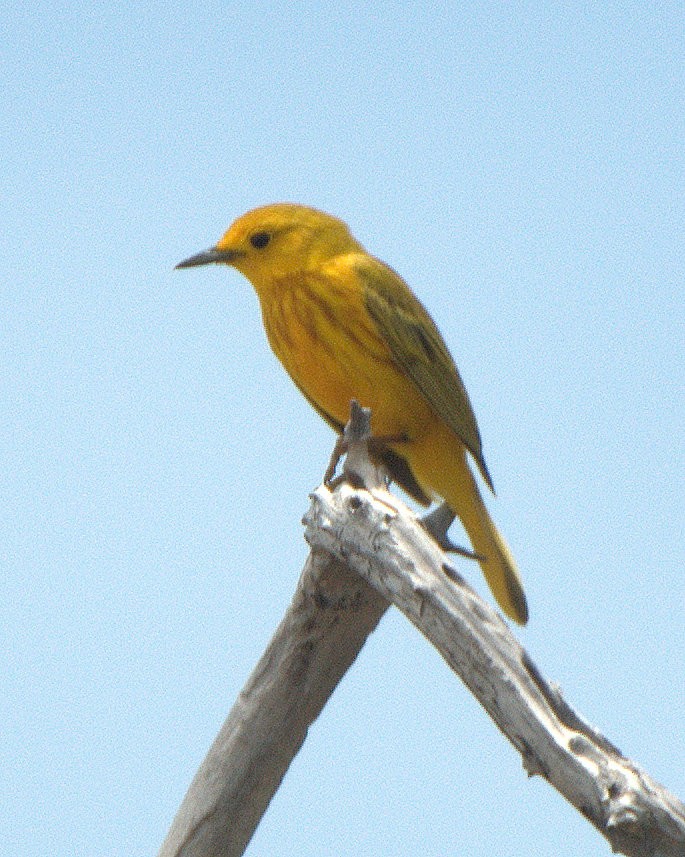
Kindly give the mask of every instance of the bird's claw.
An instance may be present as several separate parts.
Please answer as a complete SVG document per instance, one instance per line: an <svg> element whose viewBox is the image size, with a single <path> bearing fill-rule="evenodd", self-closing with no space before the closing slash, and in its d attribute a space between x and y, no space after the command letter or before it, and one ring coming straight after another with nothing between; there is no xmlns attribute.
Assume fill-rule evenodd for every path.
<svg viewBox="0 0 685 857"><path fill-rule="evenodd" d="M482 562L483 557L477 553L452 542L448 535L448 530L455 518L454 514L447 503L443 503L422 518L421 523L442 549L446 552L455 553L466 558Z"/></svg>
<svg viewBox="0 0 685 857"><path fill-rule="evenodd" d="M344 434L338 437L330 457L328 465L323 477L323 481L326 486L333 489L340 481L342 477L334 478L340 458L346 453L348 446L347 439L346 441Z"/></svg>

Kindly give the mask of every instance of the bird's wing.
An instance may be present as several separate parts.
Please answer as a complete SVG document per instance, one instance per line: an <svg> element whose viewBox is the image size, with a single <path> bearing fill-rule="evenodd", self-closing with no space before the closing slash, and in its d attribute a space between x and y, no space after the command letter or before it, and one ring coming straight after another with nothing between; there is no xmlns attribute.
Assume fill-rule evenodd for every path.
<svg viewBox="0 0 685 857"><path fill-rule="evenodd" d="M399 275L381 261L359 254L355 260L355 268L365 286L365 305L380 334L387 344L395 361L407 374L437 414L461 440L474 458L485 481L494 492L493 484L484 460L479 430L468 395L456 366L436 326L427 312Z"/></svg>

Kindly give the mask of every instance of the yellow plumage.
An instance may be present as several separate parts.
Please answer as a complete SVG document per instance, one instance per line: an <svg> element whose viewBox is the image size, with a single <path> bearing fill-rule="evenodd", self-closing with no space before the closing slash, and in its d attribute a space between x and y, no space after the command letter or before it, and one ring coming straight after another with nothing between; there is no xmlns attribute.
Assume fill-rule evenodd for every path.
<svg viewBox="0 0 685 857"><path fill-rule="evenodd" d="M405 282L393 270L363 250L342 221L314 209L292 204L275 204L256 209L239 218L214 247L181 263L179 268L215 262L232 265L251 281L259 298L265 330L272 349L303 394L329 424L339 432L347 420L352 397L371 410L374 435L403 439L387 448L383 460L392 477L422 504L441 496L464 524L491 590L504 612L520 624L527 621L527 606L516 564L488 513L468 463L469 454L489 486L493 486L483 456L479 432L468 396L456 367L434 323Z"/></svg>

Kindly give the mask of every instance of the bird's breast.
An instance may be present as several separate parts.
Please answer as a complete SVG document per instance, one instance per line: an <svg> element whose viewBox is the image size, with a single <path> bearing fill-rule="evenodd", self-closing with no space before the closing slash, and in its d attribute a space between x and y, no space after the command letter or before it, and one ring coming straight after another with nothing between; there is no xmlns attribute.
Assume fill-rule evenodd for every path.
<svg viewBox="0 0 685 857"><path fill-rule="evenodd" d="M399 369L364 305L362 293L345 283L337 283L308 276L290 279L260 298L265 329L272 349L299 388L325 413L342 424L347 423L351 399L356 398L363 406L372 408L373 434L414 436L429 417L429 408L412 382Z"/></svg>

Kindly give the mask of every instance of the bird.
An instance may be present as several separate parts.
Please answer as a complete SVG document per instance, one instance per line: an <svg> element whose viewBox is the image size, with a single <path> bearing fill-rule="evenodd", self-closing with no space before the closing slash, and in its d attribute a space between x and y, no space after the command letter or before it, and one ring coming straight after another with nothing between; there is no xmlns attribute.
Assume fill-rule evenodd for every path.
<svg viewBox="0 0 685 857"><path fill-rule="evenodd" d="M215 245L177 264L177 269L217 263L233 267L249 280L257 294L268 343L292 380L320 416L340 435L346 423L352 398L371 410L373 435L388 440L379 456L389 476L423 507L442 499L461 521L491 591L505 615L521 625L528 621L528 608L519 572L510 550L486 508L471 465L475 465L485 483L494 494L494 486L484 458L480 433L467 391L455 363L435 323L407 283L392 268L366 251L343 221L318 209L293 203L277 203L258 207L238 217Z"/></svg>

